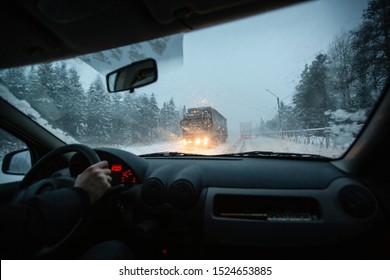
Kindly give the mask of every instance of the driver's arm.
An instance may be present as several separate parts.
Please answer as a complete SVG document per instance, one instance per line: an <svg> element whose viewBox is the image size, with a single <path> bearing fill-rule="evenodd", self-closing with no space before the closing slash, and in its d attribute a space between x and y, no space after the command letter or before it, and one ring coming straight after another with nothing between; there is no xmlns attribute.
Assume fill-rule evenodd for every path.
<svg viewBox="0 0 390 280"><path fill-rule="evenodd" d="M91 204L96 202L111 186L110 170L106 161L102 161L89 167L81 174L77 178L75 184L75 188L54 190L44 193L24 202L7 205L0 208L0 222L2 226L2 230L0 230L0 254L2 259L10 259L31 258L37 250L48 244L54 243L65 236L88 210Z"/></svg>

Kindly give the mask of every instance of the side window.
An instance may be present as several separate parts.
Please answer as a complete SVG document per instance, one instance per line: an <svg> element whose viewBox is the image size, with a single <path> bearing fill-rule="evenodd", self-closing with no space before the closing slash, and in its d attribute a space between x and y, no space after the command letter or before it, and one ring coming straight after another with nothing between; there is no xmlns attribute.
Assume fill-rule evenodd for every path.
<svg viewBox="0 0 390 280"><path fill-rule="evenodd" d="M31 157L26 144L19 139L0 128L0 163L1 167L0 180L0 184L10 182L16 181L20 181L25 173L31 168Z"/></svg>

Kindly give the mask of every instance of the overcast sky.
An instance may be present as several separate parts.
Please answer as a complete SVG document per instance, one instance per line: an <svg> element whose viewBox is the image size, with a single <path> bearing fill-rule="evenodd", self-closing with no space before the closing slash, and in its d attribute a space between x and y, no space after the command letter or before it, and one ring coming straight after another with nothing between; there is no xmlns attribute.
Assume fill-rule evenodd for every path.
<svg viewBox="0 0 390 280"><path fill-rule="evenodd" d="M234 134L238 131L239 122L246 121L251 121L258 125L260 118L267 120L273 117L277 109L276 97L269 93L266 89L272 92L285 102L289 104L305 64L310 64L317 54L327 51L330 43L334 37L342 32L354 29L361 23L361 17L363 10L367 5L367 0L321 0L298 5L285 9L275 11L227 24L190 33L184 34L183 61L179 71L161 72L157 83L140 90L139 92L155 92L160 104L173 96L177 106L186 105L187 108L201 106L213 106L228 119L230 132Z"/></svg>

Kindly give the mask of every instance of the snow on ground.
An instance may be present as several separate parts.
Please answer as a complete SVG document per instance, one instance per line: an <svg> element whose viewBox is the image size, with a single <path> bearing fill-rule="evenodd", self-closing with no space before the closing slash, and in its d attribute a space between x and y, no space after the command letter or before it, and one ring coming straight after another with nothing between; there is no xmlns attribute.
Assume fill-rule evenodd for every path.
<svg viewBox="0 0 390 280"><path fill-rule="evenodd" d="M263 151L280 152L293 153L312 154L335 158L341 156L344 151L344 149L333 147L326 148L323 146L312 144L304 144L295 142L290 140L270 138L268 137L259 137L251 139L231 139L226 143L213 147L208 148L184 147L180 141L176 141L143 146L116 146L116 148L122 149L138 155L159 152L178 152L199 154L208 155L213 155L229 153L236 153L248 151Z"/></svg>
<svg viewBox="0 0 390 280"><path fill-rule="evenodd" d="M256 138L250 139L245 139L245 144L244 151L251 151L255 150L266 151L279 152L294 153L311 154L320 155L333 158L341 156L345 150L341 148L333 147L326 148L322 145L314 144L306 144L295 142L291 140L266 137L262 136Z"/></svg>

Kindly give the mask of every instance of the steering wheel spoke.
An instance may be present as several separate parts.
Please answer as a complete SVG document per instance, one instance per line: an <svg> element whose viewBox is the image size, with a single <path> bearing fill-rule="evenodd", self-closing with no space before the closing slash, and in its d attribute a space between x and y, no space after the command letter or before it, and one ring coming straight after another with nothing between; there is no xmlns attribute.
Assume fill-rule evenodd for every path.
<svg viewBox="0 0 390 280"><path fill-rule="evenodd" d="M45 192L59 189L64 188L69 188L73 187L75 182L75 178L71 177L55 177L51 178L48 178L42 179L34 183L26 189L22 190L20 190L17 198L15 199L18 201L23 201L31 198L37 195L39 195Z"/></svg>

